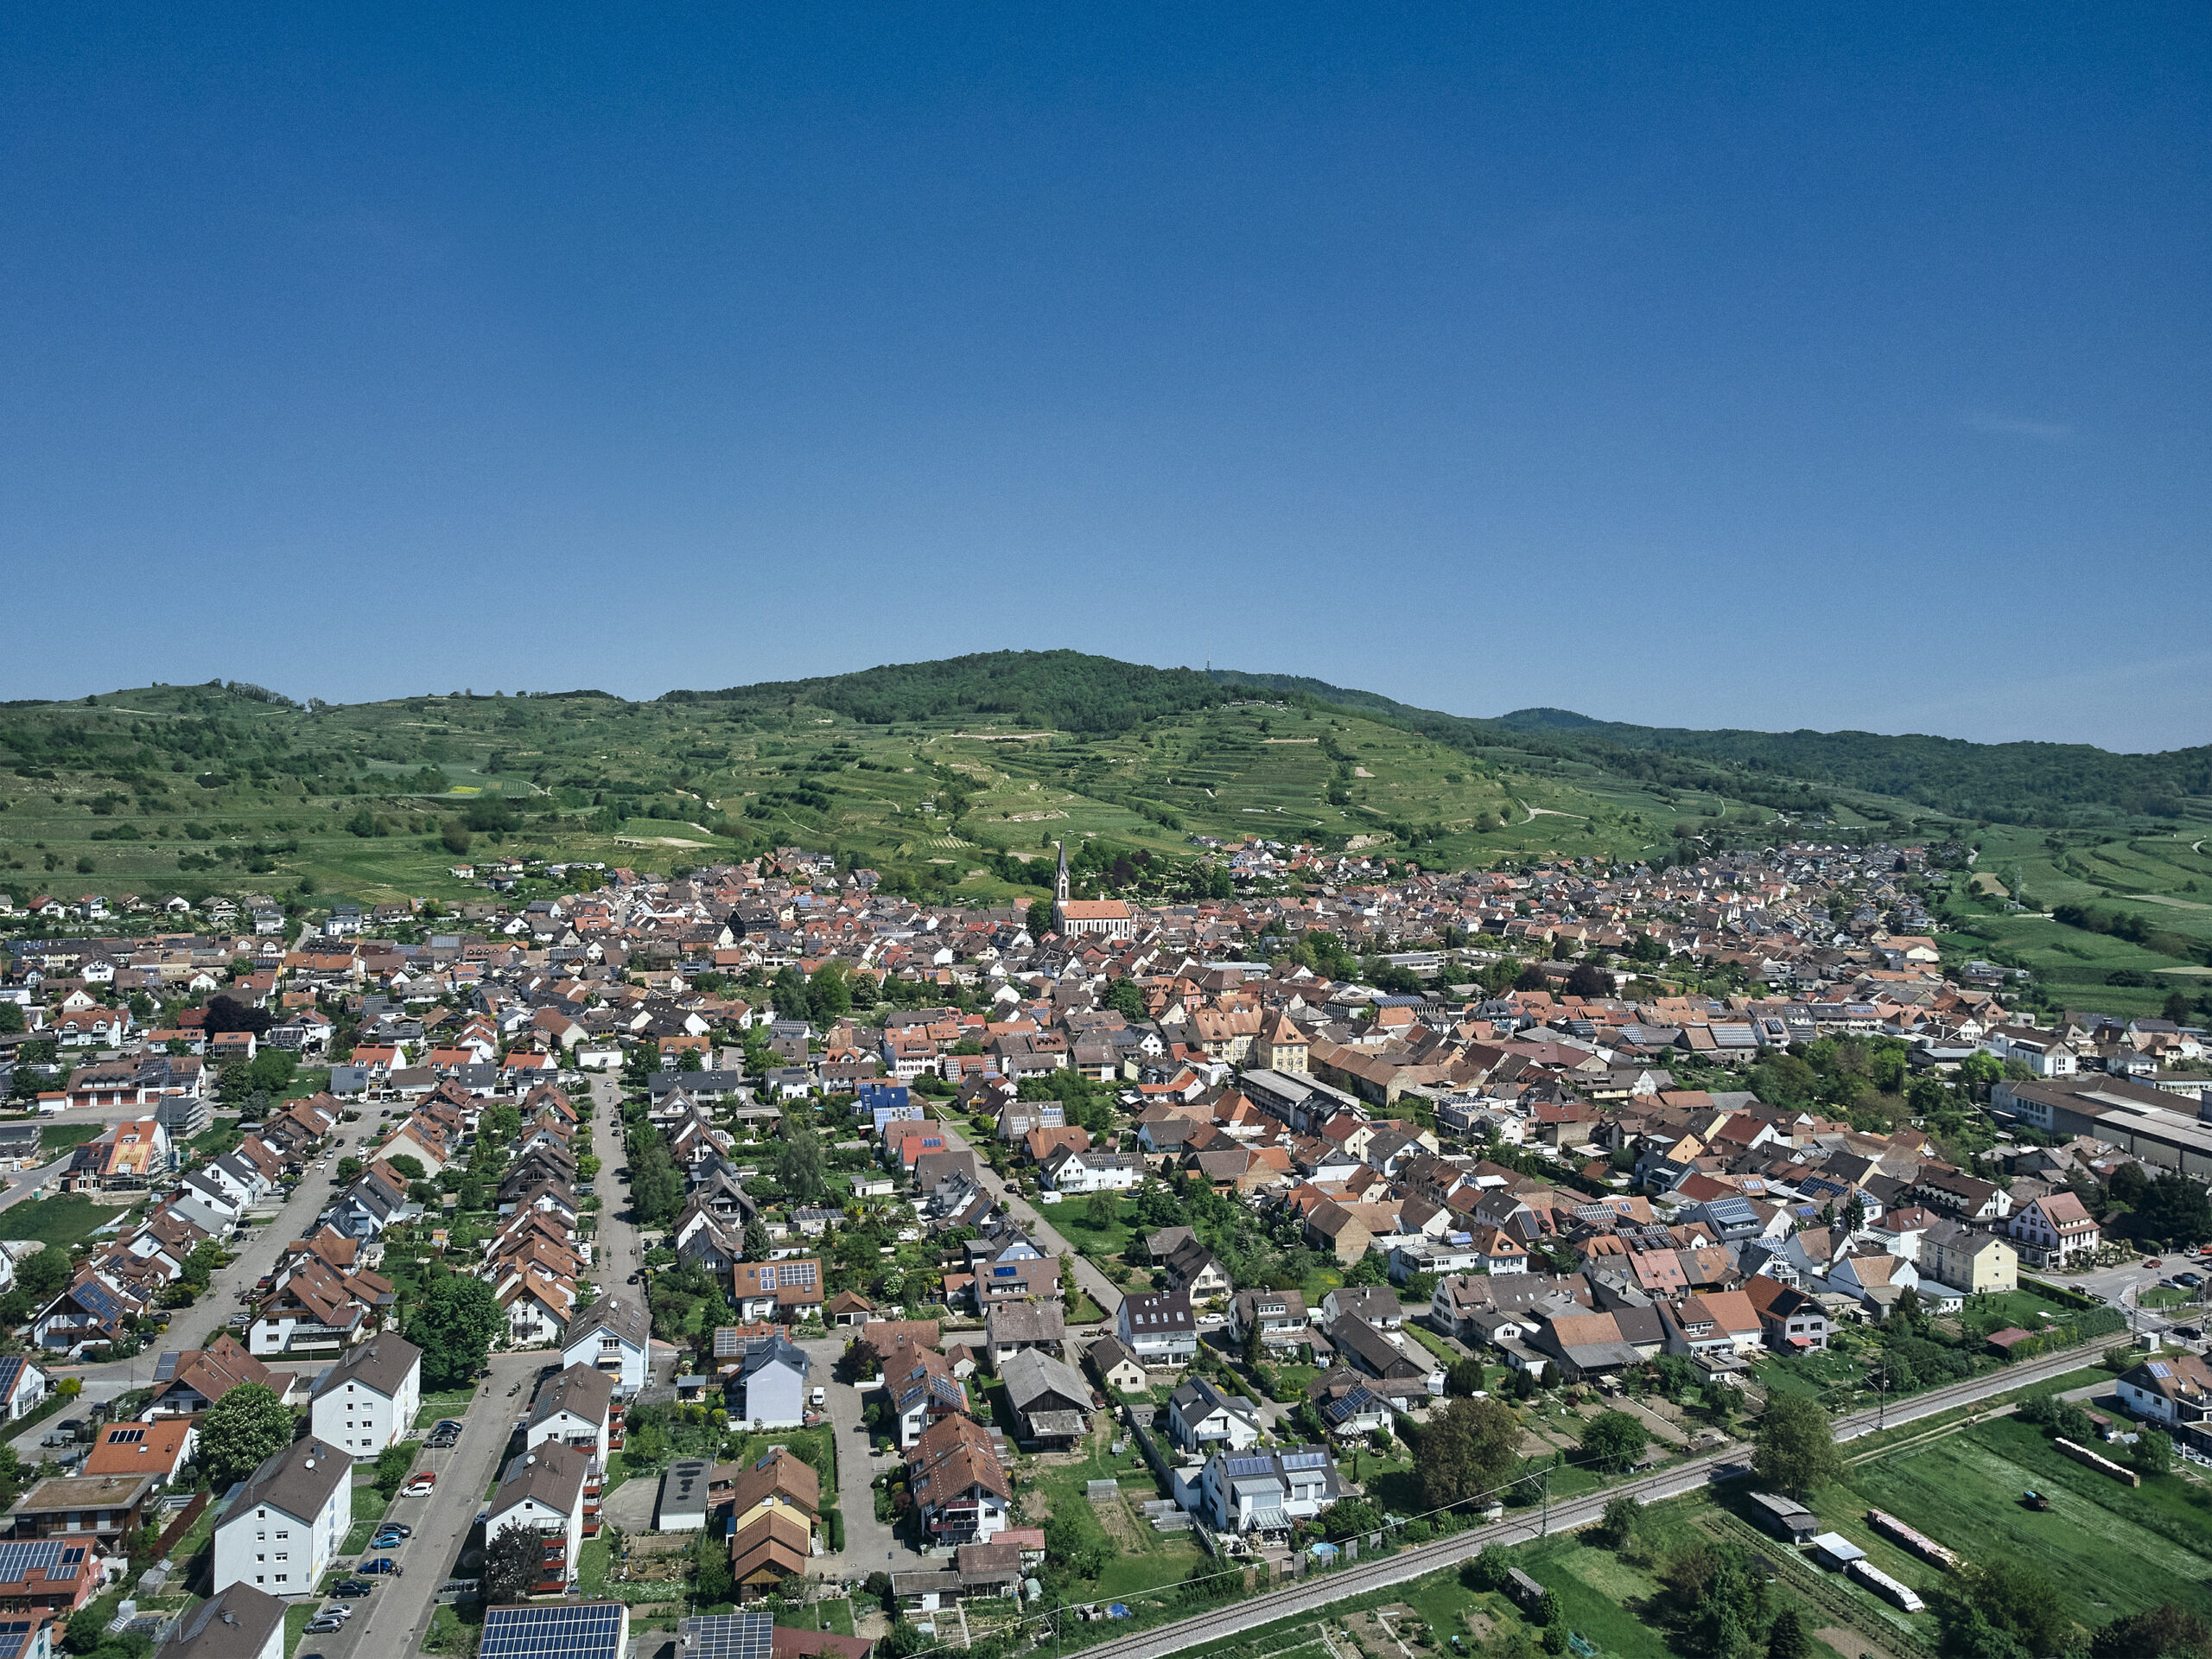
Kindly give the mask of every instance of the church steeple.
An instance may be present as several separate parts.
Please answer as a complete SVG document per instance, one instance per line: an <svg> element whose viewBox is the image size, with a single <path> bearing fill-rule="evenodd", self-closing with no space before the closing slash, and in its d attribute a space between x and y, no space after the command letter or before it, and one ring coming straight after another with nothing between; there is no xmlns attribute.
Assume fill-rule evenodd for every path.
<svg viewBox="0 0 2212 1659"><path fill-rule="evenodd" d="M1064 841L1055 842L1058 851L1058 862L1054 893L1056 906L1065 906L1070 899L1070 887L1067 859Z"/></svg>

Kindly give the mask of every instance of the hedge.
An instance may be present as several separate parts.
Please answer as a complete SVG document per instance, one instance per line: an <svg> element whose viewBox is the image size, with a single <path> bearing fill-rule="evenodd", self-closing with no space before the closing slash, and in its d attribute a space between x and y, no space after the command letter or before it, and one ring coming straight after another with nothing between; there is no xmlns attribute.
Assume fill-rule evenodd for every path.
<svg viewBox="0 0 2212 1659"><path fill-rule="evenodd" d="M842 1553L845 1547L845 1527L841 1510L833 1505L823 1512L827 1523L829 1546L831 1553Z"/></svg>

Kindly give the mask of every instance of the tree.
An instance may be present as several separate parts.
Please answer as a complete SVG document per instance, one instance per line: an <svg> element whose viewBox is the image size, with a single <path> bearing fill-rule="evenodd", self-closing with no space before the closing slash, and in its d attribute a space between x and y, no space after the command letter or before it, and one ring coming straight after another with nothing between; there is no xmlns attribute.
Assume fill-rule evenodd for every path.
<svg viewBox="0 0 2212 1659"><path fill-rule="evenodd" d="M1582 1433L1580 1443L1583 1454L1600 1467L1618 1471L1631 1468L1644 1453L1649 1440L1649 1430L1641 1420L1623 1411L1607 1410L1591 1420Z"/></svg>
<svg viewBox="0 0 2212 1659"><path fill-rule="evenodd" d="M2171 1439L2161 1431L2145 1429L2139 1431L2131 1455L2131 1464L2139 1474L2147 1478L2171 1473L2173 1466L2173 1450Z"/></svg>
<svg viewBox="0 0 2212 1659"><path fill-rule="evenodd" d="M1642 1509L1634 1498L1624 1495L1609 1500L1599 1523L1591 1529L1594 1541L1618 1552L1624 1552L1633 1541L1642 1524Z"/></svg>
<svg viewBox="0 0 2212 1659"><path fill-rule="evenodd" d="M1782 1394L1770 1397L1758 1428L1753 1469L1764 1480L1799 1498L1808 1497L1821 1486L1840 1478L1841 1465L1827 1414L1814 1398L1802 1395Z"/></svg>
<svg viewBox="0 0 2212 1659"><path fill-rule="evenodd" d="M433 1280L420 1299L406 1334L422 1351L422 1382L427 1390L444 1390L470 1384L483 1368L500 1319L500 1306L491 1287L478 1279L448 1274Z"/></svg>
<svg viewBox="0 0 2212 1659"><path fill-rule="evenodd" d="M774 1179L788 1198L804 1202L817 1201L827 1193L827 1161L821 1139L811 1128L802 1127L790 1128L774 1164Z"/></svg>
<svg viewBox="0 0 2212 1659"><path fill-rule="evenodd" d="M1612 995L1614 986L1611 975L1602 968L1587 963L1576 965L1569 976L1565 988L1567 995L1586 999L1607 997Z"/></svg>
<svg viewBox="0 0 2212 1659"><path fill-rule="evenodd" d="M1797 1612L1794 1608L1784 1608L1775 1618L1770 1629L1766 1652L1768 1659L1811 1659L1812 1650L1810 1642Z"/></svg>
<svg viewBox="0 0 2212 1659"><path fill-rule="evenodd" d="M364 1170L364 1165L359 1158L348 1156L340 1160L334 1172L335 1180L341 1185L349 1184L359 1179Z"/></svg>
<svg viewBox="0 0 2212 1659"><path fill-rule="evenodd" d="M1517 1414L1498 1400L1456 1399L1434 1415L1421 1433L1419 1449L1424 1493L1431 1508L1441 1508L1485 1495L1499 1488L1516 1465L1520 1429Z"/></svg>
<svg viewBox="0 0 2212 1659"><path fill-rule="evenodd" d="M1114 982L1104 1001L1104 1007L1122 1014L1129 1021L1141 1021L1147 1013L1144 994L1133 978L1122 977Z"/></svg>
<svg viewBox="0 0 2212 1659"><path fill-rule="evenodd" d="M734 1594L734 1582L732 1572L728 1541L717 1529L709 1528L694 1547L694 1598L702 1606L731 1601Z"/></svg>
<svg viewBox="0 0 2212 1659"><path fill-rule="evenodd" d="M1338 1541L1378 1531L1382 1524L1382 1516L1375 1503L1363 1498L1338 1500L1322 1516L1323 1530L1330 1540Z"/></svg>
<svg viewBox="0 0 2212 1659"><path fill-rule="evenodd" d="M2212 1626L2195 1613L2169 1602L2139 1612L2115 1618L2099 1629L2091 1638L2088 1650L2091 1659L2212 1659Z"/></svg>
<svg viewBox="0 0 2212 1659"><path fill-rule="evenodd" d="M1054 906L1051 899L1039 898L1028 905L1026 919L1027 930L1033 938L1041 938L1052 929Z"/></svg>
<svg viewBox="0 0 2212 1659"><path fill-rule="evenodd" d="M511 1520L486 1546L481 1577L481 1588L486 1605L512 1605L526 1598L537 1584L543 1569L544 1542L537 1530Z"/></svg>
<svg viewBox="0 0 2212 1659"><path fill-rule="evenodd" d="M89 1655L105 1641L105 1618L92 1608L86 1607L71 1615L65 1630L63 1646L73 1654Z"/></svg>
<svg viewBox="0 0 2212 1659"><path fill-rule="evenodd" d="M202 1421L199 1459L219 1491L249 1476L261 1464L288 1444L293 1437L294 1416L267 1386L248 1382L227 1391L210 1408Z"/></svg>
<svg viewBox="0 0 2212 1659"><path fill-rule="evenodd" d="M418 1158L408 1154L398 1154L388 1156L385 1160L394 1170L411 1183L426 1180L428 1173L426 1167Z"/></svg>
<svg viewBox="0 0 2212 1659"><path fill-rule="evenodd" d="M1456 1360L1447 1368L1446 1377L1447 1392L1453 1396L1470 1396L1485 1389L1485 1368L1479 1360L1471 1357L1463 1357Z"/></svg>

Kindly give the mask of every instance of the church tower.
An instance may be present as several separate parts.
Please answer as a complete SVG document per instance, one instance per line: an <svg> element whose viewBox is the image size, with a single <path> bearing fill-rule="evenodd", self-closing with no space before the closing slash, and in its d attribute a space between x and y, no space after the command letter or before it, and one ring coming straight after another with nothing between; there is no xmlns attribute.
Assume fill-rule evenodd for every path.
<svg viewBox="0 0 2212 1659"><path fill-rule="evenodd" d="M1070 899L1070 883L1065 842L1056 842L1058 861L1054 893L1055 906L1064 906Z"/></svg>

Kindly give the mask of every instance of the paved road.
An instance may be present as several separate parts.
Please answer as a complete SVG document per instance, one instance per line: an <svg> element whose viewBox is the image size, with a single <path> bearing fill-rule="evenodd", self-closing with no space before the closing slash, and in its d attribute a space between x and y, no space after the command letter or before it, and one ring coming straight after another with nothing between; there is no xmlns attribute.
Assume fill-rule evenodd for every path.
<svg viewBox="0 0 2212 1659"><path fill-rule="evenodd" d="M1551 1507L1548 1516L1522 1516L1372 1561L1332 1572L1261 1598L1084 1649L1084 1659L1155 1659L1287 1616L1310 1611L1349 1596L1404 1582L1469 1559L1489 1543L1513 1542L1544 1529L1570 1530L1599 1520L1608 1500L1625 1493L1647 1504L1700 1488L1745 1465L1746 1448L1732 1445L1646 1478ZM2095 1355L2094 1345L2035 1358L1998 1373L1897 1402L1888 1408L1883 1422L1889 1428L2021 1387L2077 1367ZM1866 1411L1837 1420L1834 1434L1839 1440L1853 1440L1877 1429L1877 1412Z"/></svg>
<svg viewBox="0 0 2212 1659"><path fill-rule="evenodd" d="M638 1232L632 1219L627 1180L618 1178L616 1172L626 1166L621 1111L622 1092L619 1080L603 1074L593 1077L589 1087L594 1107L592 1147L603 1166L594 1187L602 1202L597 1226L593 1275L605 1294L625 1288L628 1275L639 1268ZM627 1292L636 1300L635 1289Z"/></svg>
<svg viewBox="0 0 2212 1659"><path fill-rule="evenodd" d="M376 1659L418 1652L433 1614L437 1588L454 1572L516 1423L526 1410L539 1368L550 1359L544 1351L496 1354L490 1362L493 1376L480 1387L474 1403L458 1415L465 1427L454 1449L423 1452L415 1466L435 1471L440 1478L431 1495L423 1498L399 1497L391 1504L386 1518L412 1526L415 1535L391 1554L404 1570L397 1579L378 1578L373 1594L355 1604L356 1612L340 1633L303 1638L301 1649L334 1659Z"/></svg>
<svg viewBox="0 0 2212 1659"><path fill-rule="evenodd" d="M148 1342L147 1351L133 1359L90 1365L48 1364L46 1369L57 1376L76 1376L83 1382L82 1406L108 1401L149 1381L158 1352L205 1346L242 1306L234 1294L274 1269L286 1243L306 1236L337 1189L333 1171L338 1158L357 1151L365 1124L348 1124L340 1129L347 1147L328 1157L332 1167L318 1173L311 1167L272 1221L255 1228L238 1258L213 1276L209 1288L192 1307L171 1312L169 1332ZM37 1454L39 1440L51 1426L42 1424L16 1438L14 1445L28 1457Z"/></svg>
<svg viewBox="0 0 2212 1659"><path fill-rule="evenodd" d="M1082 1255L1033 1206L1010 1192L978 1152L976 1157L978 1175L987 1190L998 1198L1010 1217L1029 1234L1033 1239L1052 1252L1074 1260L1077 1284L1096 1301L1110 1319L1118 1311L1124 1296L1096 1265ZM940 1117L949 1147L965 1148L970 1145L957 1127Z"/></svg>

